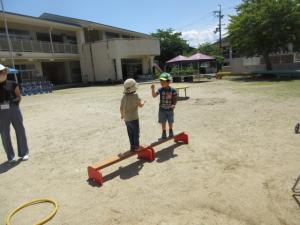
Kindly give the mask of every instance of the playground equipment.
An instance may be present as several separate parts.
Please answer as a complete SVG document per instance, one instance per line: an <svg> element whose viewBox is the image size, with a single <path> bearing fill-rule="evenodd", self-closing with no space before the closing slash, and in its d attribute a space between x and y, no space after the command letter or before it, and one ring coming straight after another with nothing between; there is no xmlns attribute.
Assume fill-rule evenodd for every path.
<svg viewBox="0 0 300 225"><path fill-rule="evenodd" d="M143 145L138 151L132 152L134 151L128 151L124 153L117 156L114 156L110 158L103 161L101 161L92 165L88 166L87 171L88 169L88 178L96 182L97 184L101 185L105 182L104 181L101 170L109 166L128 158L137 154L138 155L138 159L142 159L150 161L153 161L155 158L155 154L154 147L161 144L173 139L174 139L174 142L183 142L184 144L188 144L188 135L184 132L182 132L172 137L167 138L151 144L150 145L145 147Z"/></svg>
<svg viewBox="0 0 300 225"><path fill-rule="evenodd" d="M58 205L56 201L51 199L34 199L20 206L10 213L7 217L6 221L6 225L11 225L11 220L14 215L19 211L24 208L35 204L44 203L49 203L53 205L54 206L54 210L46 217L42 220L36 223L35 224L35 225L39 225L44 224L53 218L57 212L58 208Z"/></svg>

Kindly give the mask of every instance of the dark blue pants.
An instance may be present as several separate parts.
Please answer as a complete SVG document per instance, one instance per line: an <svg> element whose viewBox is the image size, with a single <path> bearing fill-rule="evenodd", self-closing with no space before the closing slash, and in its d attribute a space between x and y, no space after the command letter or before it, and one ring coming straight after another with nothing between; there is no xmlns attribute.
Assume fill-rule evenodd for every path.
<svg viewBox="0 0 300 225"><path fill-rule="evenodd" d="M127 121L125 122L127 129L129 139L131 147L132 148L139 146L139 141L140 131L139 124L139 120L133 120L131 121Z"/></svg>

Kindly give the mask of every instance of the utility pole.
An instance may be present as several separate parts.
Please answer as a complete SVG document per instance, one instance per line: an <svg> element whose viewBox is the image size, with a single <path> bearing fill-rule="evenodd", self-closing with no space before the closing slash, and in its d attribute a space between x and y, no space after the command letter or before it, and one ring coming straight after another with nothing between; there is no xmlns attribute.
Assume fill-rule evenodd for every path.
<svg viewBox="0 0 300 225"><path fill-rule="evenodd" d="M214 32L215 33L219 33L219 47L221 51L222 47L222 17L223 19L224 15L222 15L222 7L219 3L218 7L219 5L219 10L215 11L212 12L214 13L217 18L218 16L219 22L218 26Z"/></svg>
<svg viewBox="0 0 300 225"><path fill-rule="evenodd" d="M5 13L3 2L2 0L1 1L2 13L3 21L4 19L5 30L7 38L8 44L11 60L12 66L14 70L15 68L14 59L12 45L9 35L8 29L7 22L6 18ZM15 81L18 83L18 81L16 73L14 72Z"/></svg>

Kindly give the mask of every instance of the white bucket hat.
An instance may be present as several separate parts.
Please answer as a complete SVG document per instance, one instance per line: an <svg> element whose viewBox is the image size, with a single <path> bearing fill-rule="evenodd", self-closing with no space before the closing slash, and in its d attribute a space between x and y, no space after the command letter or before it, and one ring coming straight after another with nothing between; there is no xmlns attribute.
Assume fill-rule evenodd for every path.
<svg viewBox="0 0 300 225"><path fill-rule="evenodd" d="M124 83L124 93L131 93L137 90L137 83L134 79L130 78L131 79L127 79Z"/></svg>

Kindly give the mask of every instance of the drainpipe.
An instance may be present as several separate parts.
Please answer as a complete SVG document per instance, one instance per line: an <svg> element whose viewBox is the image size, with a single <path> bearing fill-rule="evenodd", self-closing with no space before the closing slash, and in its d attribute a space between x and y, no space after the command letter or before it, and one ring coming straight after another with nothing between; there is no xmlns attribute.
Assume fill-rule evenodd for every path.
<svg viewBox="0 0 300 225"><path fill-rule="evenodd" d="M49 30L50 44L52 53L52 57L54 55L54 51L52 37L51 30L52 32L52 28L51 26Z"/></svg>
<svg viewBox="0 0 300 225"><path fill-rule="evenodd" d="M96 77L94 63L93 55L92 50L92 45L93 44L89 43L90 53L92 67L93 73L93 77L95 83L96 81Z"/></svg>

